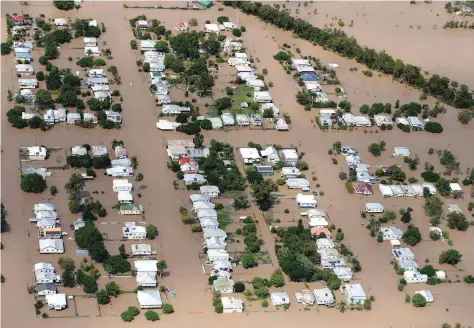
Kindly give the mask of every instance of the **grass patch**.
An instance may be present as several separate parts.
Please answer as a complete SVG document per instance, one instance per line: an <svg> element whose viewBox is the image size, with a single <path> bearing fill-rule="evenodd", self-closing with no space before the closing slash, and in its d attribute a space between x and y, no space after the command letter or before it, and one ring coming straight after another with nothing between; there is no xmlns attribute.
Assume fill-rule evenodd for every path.
<svg viewBox="0 0 474 328"><path fill-rule="evenodd" d="M246 195L245 191L233 190L229 190L231 191L225 191L221 196L221 198L227 198L234 199L239 197L244 196Z"/></svg>
<svg viewBox="0 0 474 328"><path fill-rule="evenodd" d="M260 252L258 253L253 253L254 260L259 263L264 264L272 264L270 256L268 252Z"/></svg>
<svg viewBox="0 0 474 328"><path fill-rule="evenodd" d="M244 113L240 107L241 102L245 102L249 103L253 102L253 88L248 87L245 85L241 85L235 90L233 95L229 97L232 99L232 104L231 113L234 115ZM248 108L247 111L248 115L253 114L255 113L252 109ZM252 96L250 97L246 96L248 92Z"/></svg>
<svg viewBox="0 0 474 328"><path fill-rule="evenodd" d="M218 211L218 221L220 228L220 229L225 230L227 226L231 223L232 223L232 220L229 209L227 208L222 209L224 210Z"/></svg>

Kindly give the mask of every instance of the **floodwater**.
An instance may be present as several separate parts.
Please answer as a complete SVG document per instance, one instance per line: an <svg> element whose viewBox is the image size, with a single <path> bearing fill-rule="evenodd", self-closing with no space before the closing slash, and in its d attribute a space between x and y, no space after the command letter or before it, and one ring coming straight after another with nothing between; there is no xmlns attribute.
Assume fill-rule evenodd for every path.
<svg viewBox="0 0 474 328"><path fill-rule="evenodd" d="M459 158L463 170L474 163L474 153L469 149L474 131L473 125L463 126L456 122L456 109L447 107L447 113L438 118L446 130L439 136L421 132L405 134L398 130L368 133L362 130L321 132L311 121L316 112L305 112L295 100L297 85L272 57L283 43L291 44L292 49L300 48L302 53L321 59L322 63L335 62L340 64L337 74L354 107L375 102L395 102L398 98L402 104L418 100L419 92L406 87L384 76L364 77L361 72L363 66L300 40L293 40L290 33L278 30L229 8L219 12L216 7L201 12L125 9L120 2L86 2L78 12L60 13L49 3L39 3L23 8L17 3L2 3L2 12L27 12L34 16L43 13L48 17L70 17L93 18L105 24L107 31L99 40L106 41L114 58L108 64L117 66L123 82L119 89L123 97L124 123L121 130L105 131L98 127L91 130L57 126L48 132L13 129L3 116L11 104L6 102L6 91L17 83L11 74L13 68L10 56L2 58L2 200L7 209L11 232L2 234L2 271L7 281L2 286L2 327L62 327L66 324L72 327L102 327L110 325L126 326L117 315L128 307L136 304L134 294L125 294L112 301L112 306L103 307L102 316L96 318L93 307L80 301L80 306L91 317L42 320L35 317L32 297L26 293L26 285L32 282L32 266L38 259L55 262L59 256L37 254L36 237L26 232L33 229L27 222L32 204L51 199L60 212L62 225L66 227L76 218L68 214L67 197L62 187L72 171L54 172L47 184L59 186L60 194L51 198L48 192L38 195L29 195L21 192L17 179L18 146L41 145L67 147L84 143L109 145L113 139L123 140L130 153L138 157L139 167L137 171L144 174L142 196L137 202L145 206L145 220L158 226L160 235L155 242L160 255L168 262L170 275L160 282L177 292L177 296L168 298L176 311L172 316L162 316L163 324L204 327L255 325L264 327L290 325L296 323L307 325L315 323L333 327L345 325L356 327L439 327L443 322L473 324L472 286L459 283L430 286L436 302L421 310L404 304L405 292L396 291L397 277L390 266L390 247L386 244L378 244L361 224L359 213L366 201L382 201L386 208L398 209L412 206L414 222L420 228L424 239L428 239L428 219L423 212L421 199L399 199L381 200L378 192L369 198L347 194L343 184L337 177L344 159L340 156L338 166L333 165L327 151L336 140L358 148L363 159L370 164L401 164L409 176L419 176L425 160L438 164L437 155L427 155L428 148L449 149ZM237 24L246 26L244 43L252 57L259 58L258 69L268 68L267 81L273 81L275 85L270 91L278 107L291 115L293 124L290 132L262 131L204 132L206 143L213 138L240 147L251 141L263 144L295 145L306 154L304 158L313 169L324 194L322 201L332 223L346 231L344 243L357 253L364 270L357 275L357 282L363 283L368 294L376 297L372 311L340 313L336 310L304 311L295 303L287 312L250 312L230 315L216 315L213 311L210 291L198 255L203 242L180 222L178 207L188 203L187 193L173 191L174 174L166 168L165 140L186 137L178 133L161 132L154 127L157 120L155 102L146 85L144 75L136 70L137 53L130 51L129 41L133 37L127 20L143 13L150 19L157 18L170 30L176 21L197 17L201 26L207 20L215 21L218 16L225 15ZM463 253L463 260L457 268L445 267L451 279L456 280L473 271L474 257L472 245L473 228L463 233L450 233L455 247ZM122 221L111 208L115 201L111 188L111 178L103 177L99 172L98 180L86 185L86 190L103 203L110 214L100 221ZM435 265L439 251L450 248L447 243L427 241L414 247L420 265L425 258ZM389 157L393 146L408 146L412 152L419 155L421 163L418 171L410 173L401 159ZM387 149L383 156L375 159L365 150L369 143L385 140ZM267 248L274 260L272 237L262 217L258 223ZM66 44L59 66L74 67L67 59L69 51ZM66 255L74 256L74 241L66 240ZM454 201L467 213L467 199ZM142 314L133 323L140 326L147 324ZM111 242L108 250L116 254L117 243ZM293 283L286 288L290 295L297 289ZM348 67L357 67L359 72L350 72ZM428 98L425 102L433 106L435 100ZM405 291L411 293L415 287L411 286ZM123 282L124 288L134 284ZM446 199L445 204L454 202ZM298 212L295 206L291 211Z"/></svg>
<svg viewBox="0 0 474 328"><path fill-rule="evenodd" d="M291 15L308 21L319 28L328 27L340 28L353 37L361 44L380 51L384 50L393 57L401 59L406 62L420 67L422 71L427 71L431 74L438 74L474 88L474 75L468 67L474 56L473 30L460 28L456 29L442 29L445 23L452 20L461 22L466 21L470 24L474 23L474 18L469 16L463 17L448 13L444 8L445 2L437 1L426 3L419 1L414 5L408 2L374 1L333 2L322 2L316 1L305 6L302 1L298 8L298 2L285 2L286 8L291 9ZM345 25L341 28L338 24L338 19L342 19Z"/></svg>

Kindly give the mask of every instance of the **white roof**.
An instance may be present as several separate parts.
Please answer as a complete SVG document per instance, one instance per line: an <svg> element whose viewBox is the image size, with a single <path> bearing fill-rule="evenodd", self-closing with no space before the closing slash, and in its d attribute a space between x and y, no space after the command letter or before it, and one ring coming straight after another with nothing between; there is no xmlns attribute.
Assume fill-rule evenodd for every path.
<svg viewBox="0 0 474 328"><path fill-rule="evenodd" d="M403 234L402 230L396 227L390 226L392 227L381 227L380 230L381 233L388 236L393 235L396 239L400 239L401 238Z"/></svg>
<svg viewBox="0 0 474 328"><path fill-rule="evenodd" d="M204 30L212 31L218 33L219 33L220 30L218 25L216 24L205 24L204 28L206 29Z"/></svg>
<svg viewBox="0 0 474 328"><path fill-rule="evenodd" d="M191 197L190 198L191 202L204 201L208 201L212 198L209 195L205 194L193 194L189 196ZM201 188L204 187L206 186L201 186ZM213 185L212 187L214 187Z"/></svg>
<svg viewBox="0 0 474 328"><path fill-rule="evenodd" d="M296 150L294 149L283 149L281 152L284 158L284 159L289 160L296 160L298 159L298 155Z"/></svg>
<svg viewBox="0 0 474 328"><path fill-rule="evenodd" d="M108 154L107 147L103 146L92 146L91 148L91 152L93 156L99 156L106 155Z"/></svg>
<svg viewBox="0 0 474 328"><path fill-rule="evenodd" d="M321 289L314 289L313 293L314 293L315 298L319 300L330 300L334 301L334 297L330 289L328 288L323 288Z"/></svg>
<svg viewBox="0 0 474 328"><path fill-rule="evenodd" d="M50 203L39 203L34 205L34 211L55 211L56 209L54 205Z"/></svg>
<svg viewBox="0 0 474 328"><path fill-rule="evenodd" d="M318 248L327 248L334 247L334 243L331 239L325 238L319 238L321 239L317 239L316 242Z"/></svg>
<svg viewBox="0 0 474 328"><path fill-rule="evenodd" d="M392 253L395 258L415 258L415 256L411 250L412 249L406 248L398 248L400 249L396 249L392 250Z"/></svg>
<svg viewBox="0 0 474 328"><path fill-rule="evenodd" d="M229 256L227 251L224 249L210 249L212 250L208 250L207 255L208 253L208 257L227 257Z"/></svg>
<svg viewBox="0 0 474 328"><path fill-rule="evenodd" d="M131 193L128 191L118 191L118 200L121 201L133 201L133 197Z"/></svg>
<svg viewBox="0 0 474 328"><path fill-rule="evenodd" d="M57 223L57 221L56 219L44 218L38 220L36 225L38 228L51 227L55 227Z"/></svg>
<svg viewBox="0 0 474 328"><path fill-rule="evenodd" d="M53 270L54 272L54 268L52 264L48 262L39 262L41 263L36 263L34 266L34 271L43 270Z"/></svg>
<svg viewBox="0 0 474 328"><path fill-rule="evenodd" d="M66 295L63 293L59 294L52 294L46 295L46 300L48 304L48 305L56 307L65 307L67 304Z"/></svg>
<svg viewBox="0 0 474 328"><path fill-rule="evenodd" d="M361 284L344 284L344 289L345 289L348 296L348 298L364 298L367 296L366 295L363 288Z"/></svg>
<svg viewBox="0 0 474 328"><path fill-rule="evenodd" d="M428 276L417 271L407 270L409 271L405 271L403 275L405 279L422 278L426 277Z"/></svg>
<svg viewBox="0 0 474 328"><path fill-rule="evenodd" d="M450 186L451 191L455 192L459 192L462 191L462 190L459 184L457 183L451 183L449 184Z"/></svg>
<svg viewBox="0 0 474 328"><path fill-rule="evenodd" d="M72 147L71 151L73 155L77 155L79 156L86 155L87 153L87 149L85 147L79 146L75 146L73 147Z"/></svg>
<svg viewBox="0 0 474 328"><path fill-rule="evenodd" d="M147 244L131 244L132 254L137 253L151 253L152 250L151 245Z"/></svg>
<svg viewBox="0 0 474 328"><path fill-rule="evenodd" d="M97 27L98 25L96 20L90 20L88 24L90 26L92 26Z"/></svg>
<svg viewBox="0 0 474 328"><path fill-rule="evenodd" d="M423 290L419 291L415 291L414 294L419 294L423 296L426 300L426 301L430 303L434 301L434 298L432 294L429 290Z"/></svg>
<svg viewBox="0 0 474 328"><path fill-rule="evenodd" d="M214 209L216 205L208 201L197 201L193 203L193 208L194 210L207 209Z"/></svg>
<svg viewBox="0 0 474 328"><path fill-rule="evenodd" d="M314 218L310 218L310 220L309 224L311 227L328 226L328 222L325 218L321 217L312 217Z"/></svg>
<svg viewBox="0 0 474 328"><path fill-rule="evenodd" d="M283 167L282 170L282 174L287 175L292 174L297 176L301 174L300 170L294 167Z"/></svg>
<svg viewBox="0 0 474 328"><path fill-rule="evenodd" d="M307 214L308 219L320 217L325 217L326 215L325 211L321 209L313 208L315 209L308 209Z"/></svg>
<svg viewBox="0 0 474 328"><path fill-rule="evenodd" d="M422 126L422 122L421 121L418 117L414 116L408 116L407 119L410 125L417 127Z"/></svg>
<svg viewBox="0 0 474 328"><path fill-rule="evenodd" d="M221 229L205 228L203 228L203 234L204 238L209 238L213 237L226 238L227 236L226 232Z"/></svg>
<svg viewBox="0 0 474 328"><path fill-rule="evenodd" d="M142 40L141 39L140 44L141 49L146 48L154 48L156 44L157 41L151 40Z"/></svg>
<svg viewBox="0 0 474 328"><path fill-rule="evenodd" d="M378 186L380 193L385 197L389 197L393 196L393 192L389 185L378 184L380 185Z"/></svg>
<svg viewBox="0 0 474 328"><path fill-rule="evenodd" d="M244 159L252 159L257 160L255 159L260 159L260 155L257 149L255 148L239 148L241 155Z"/></svg>
<svg viewBox="0 0 474 328"><path fill-rule="evenodd" d="M134 262L134 265L137 271L150 272L157 272L157 265L158 261L156 260L138 260Z"/></svg>
<svg viewBox="0 0 474 328"><path fill-rule="evenodd" d="M310 203L315 204L317 203L315 198L314 195L307 195L299 193L296 197L296 201L299 203L303 203L307 204Z"/></svg>
<svg viewBox="0 0 474 328"><path fill-rule="evenodd" d="M236 28L236 25L234 23L230 22L223 22L222 25L223 25L227 28Z"/></svg>
<svg viewBox="0 0 474 328"><path fill-rule="evenodd" d="M221 114L221 118L222 120L224 125L234 125L235 123L235 121L233 115L230 113L223 113Z"/></svg>
<svg viewBox="0 0 474 328"><path fill-rule="evenodd" d="M247 81L247 85L250 87L264 87L264 81L263 81L259 79L255 79Z"/></svg>
<svg viewBox="0 0 474 328"><path fill-rule="evenodd" d="M310 65L310 62L308 60L304 59L292 59L292 64L296 66L297 65Z"/></svg>
<svg viewBox="0 0 474 328"><path fill-rule="evenodd" d="M97 43L97 38L93 37L84 37L84 43Z"/></svg>
<svg viewBox="0 0 474 328"><path fill-rule="evenodd" d="M409 125L409 124L408 120L404 117L397 117L396 119L397 123L399 123L403 125Z"/></svg>
<svg viewBox="0 0 474 328"><path fill-rule="evenodd" d="M271 295L272 302L275 304L288 304L290 303L290 299L288 294L285 292L272 292Z"/></svg>
<svg viewBox="0 0 474 328"><path fill-rule="evenodd" d="M243 307L243 301L239 298L227 296L221 298L222 304L224 309L242 309Z"/></svg>
<svg viewBox="0 0 474 328"><path fill-rule="evenodd" d="M272 99L271 94L267 91L258 91L254 93L254 98L263 99L269 99L271 101Z"/></svg>
<svg viewBox="0 0 474 328"><path fill-rule="evenodd" d="M161 130L168 131L174 130L182 124L180 123L164 120L159 120L156 124L157 128Z"/></svg>
<svg viewBox="0 0 474 328"><path fill-rule="evenodd" d="M199 209L201 210L197 210L197 216L198 218L209 217L216 217L217 219L217 212L213 209Z"/></svg>
<svg viewBox="0 0 474 328"><path fill-rule="evenodd" d="M113 182L113 186L130 186L133 184L131 183L126 179L114 179Z"/></svg>
<svg viewBox="0 0 474 328"><path fill-rule="evenodd" d="M382 204L378 203L367 203L366 202L365 207L370 210L372 209L375 210L382 210L382 211L384 210L384 206Z"/></svg>
<svg viewBox="0 0 474 328"><path fill-rule="evenodd" d="M58 25L66 25L68 24L68 20L65 18L55 18L54 21L55 24Z"/></svg>
<svg viewBox="0 0 474 328"><path fill-rule="evenodd" d="M62 239L40 239L39 242L40 250L42 250L48 248L54 248L58 250L58 252L64 252L64 244Z"/></svg>
<svg viewBox="0 0 474 328"><path fill-rule="evenodd" d="M394 147L394 154L397 156L401 156L405 157L410 156L410 152L408 148L406 147Z"/></svg>
<svg viewBox="0 0 474 328"><path fill-rule="evenodd" d="M399 240L395 239L394 240L390 240L391 247L392 246L400 246L401 244Z"/></svg>
<svg viewBox="0 0 474 328"><path fill-rule="evenodd" d="M137 298L139 303L141 307L148 307L146 308L155 307L162 307L163 304L162 301L159 290L144 290L140 291L141 290L137 291Z"/></svg>
<svg viewBox="0 0 474 328"><path fill-rule="evenodd" d="M223 124L222 119L219 117L209 117L208 120L211 121L213 129L214 128L222 128Z"/></svg>

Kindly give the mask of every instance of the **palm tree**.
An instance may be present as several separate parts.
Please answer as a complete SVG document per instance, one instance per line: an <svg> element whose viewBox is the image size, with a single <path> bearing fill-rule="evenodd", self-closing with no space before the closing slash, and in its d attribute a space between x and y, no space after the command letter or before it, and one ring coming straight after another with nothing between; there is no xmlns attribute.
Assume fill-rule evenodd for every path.
<svg viewBox="0 0 474 328"><path fill-rule="evenodd" d="M339 302L337 306L340 312L343 313L345 312L347 307L345 301L343 301L343 300Z"/></svg>
<svg viewBox="0 0 474 328"><path fill-rule="evenodd" d="M160 276L161 278L162 276L162 275L168 267L167 264L166 260L162 260L164 259L160 260L157 264L157 269Z"/></svg>
<svg viewBox="0 0 474 328"><path fill-rule="evenodd" d="M91 49L88 49L86 53L88 56L91 56L93 53Z"/></svg>
<svg viewBox="0 0 474 328"><path fill-rule="evenodd" d="M112 53L110 49L108 48L104 50L103 49L103 54L108 58L110 57Z"/></svg>

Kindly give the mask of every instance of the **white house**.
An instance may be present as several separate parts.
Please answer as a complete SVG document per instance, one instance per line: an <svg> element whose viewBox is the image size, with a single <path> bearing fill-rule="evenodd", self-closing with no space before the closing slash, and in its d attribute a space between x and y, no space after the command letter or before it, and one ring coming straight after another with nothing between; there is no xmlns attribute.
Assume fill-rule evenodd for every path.
<svg viewBox="0 0 474 328"><path fill-rule="evenodd" d="M221 229L210 229L204 228L203 231L203 236L205 239L214 238L212 237L219 238L224 240L228 237L227 236L226 232Z"/></svg>
<svg viewBox="0 0 474 328"><path fill-rule="evenodd" d="M223 123L221 118L219 117L210 117L207 119L211 122L213 130L214 129L219 129L223 127Z"/></svg>
<svg viewBox="0 0 474 328"><path fill-rule="evenodd" d="M416 291L415 290L414 295L418 294L423 296L425 299L427 303L432 303L434 300L434 298L432 294L429 290L422 290L420 291Z"/></svg>
<svg viewBox="0 0 474 328"><path fill-rule="evenodd" d="M137 297L140 308L144 309L161 308L162 308L163 305L159 290L141 290L137 291Z"/></svg>
<svg viewBox="0 0 474 328"><path fill-rule="evenodd" d="M156 125L159 130L166 131L173 131L177 129L181 124L182 123L178 123L166 120L159 120L156 124Z"/></svg>
<svg viewBox="0 0 474 328"><path fill-rule="evenodd" d="M320 255L321 259L327 260L332 259L338 260L341 256L337 250L338 249L320 249L322 250L318 250L318 252ZM341 265L337 265L337 267L341 267ZM335 267L333 264L332 267Z"/></svg>
<svg viewBox="0 0 474 328"><path fill-rule="evenodd" d="M275 124L275 127L277 131L287 131L289 130L289 126L285 119L281 118L277 119L277 120Z"/></svg>
<svg viewBox="0 0 474 328"><path fill-rule="evenodd" d="M51 203L37 203L39 204L34 204L33 210L35 213L41 211L56 211L56 210L55 206Z"/></svg>
<svg viewBox="0 0 474 328"><path fill-rule="evenodd" d="M83 39L85 47L97 47L97 38L93 37L84 37L84 39Z"/></svg>
<svg viewBox="0 0 474 328"><path fill-rule="evenodd" d="M415 258L415 256L412 251L408 248L397 248L399 249L394 249L392 250L392 254L395 260L404 259L410 260L414 260Z"/></svg>
<svg viewBox="0 0 474 328"><path fill-rule="evenodd" d="M129 191L129 193L132 189L132 183L131 183L126 179L114 179L113 182L113 190L114 192L125 191Z"/></svg>
<svg viewBox="0 0 474 328"><path fill-rule="evenodd" d="M122 229L122 235L124 238L131 239L145 239L146 237L146 228L143 226L138 226L133 222L126 222L124 227Z"/></svg>
<svg viewBox="0 0 474 328"><path fill-rule="evenodd" d="M124 167L126 168L131 166L131 160L127 158L119 158L121 159L117 159L111 160L111 166L112 168L119 167Z"/></svg>
<svg viewBox="0 0 474 328"><path fill-rule="evenodd" d="M66 296L64 293L60 294L55 293L57 294L46 295L46 301L48 305L48 309L51 310L61 310L66 308L67 307L67 303Z"/></svg>
<svg viewBox="0 0 474 328"><path fill-rule="evenodd" d="M321 238L316 240L316 243L318 251L325 249L334 249L334 243L331 239L325 238Z"/></svg>
<svg viewBox="0 0 474 328"><path fill-rule="evenodd" d="M298 155L296 150L294 149L284 149L280 151L282 161L284 161L286 165L291 166L296 166L296 164L298 160Z"/></svg>
<svg viewBox="0 0 474 328"><path fill-rule="evenodd" d="M383 213L384 211L384 207L382 204L378 203L366 203L365 206L365 211L368 213Z"/></svg>
<svg viewBox="0 0 474 328"><path fill-rule="evenodd" d="M153 51L155 50L155 46L157 42L158 41L150 40L141 40L140 43L140 51L142 52L149 51Z"/></svg>
<svg viewBox="0 0 474 328"><path fill-rule="evenodd" d="M205 24L204 27L204 32L207 33L214 33L219 34L220 32L219 26L216 24Z"/></svg>
<svg viewBox="0 0 474 328"><path fill-rule="evenodd" d="M329 288L323 288L321 289L314 289L313 293L317 304L320 305L330 305L334 304L335 301L334 296L332 292Z"/></svg>
<svg viewBox="0 0 474 328"><path fill-rule="evenodd" d="M41 283L43 284L39 284L37 288L37 293L39 296L43 296L55 294L57 293L57 289L55 284L53 283Z"/></svg>
<svg viewBox="0 0 474 328"><path fill-rule="evenodd" d="M158 283L157 280L157 266L158 260L141 260L136 262L135 260L134 265L137 272L136 275L137 286L150 287L156 287Z"/></svg>
<svg viewBox="0 0 474 328"><path fill-rule="evenodd" d="M114 167L106 169L106 173L108 176L119 177L126 177L131 176L133 175L133 171L132 167L129 167L118 166Z"/></svg>
<svg viewBox="0 0 474 328"><path fill-rule="evenodd" d="M274 118L275 117L279 116L280 112L280 110L275 104L271 102L266 102L268 103L262 103L264 104L260 105L260 111L262 115L264 114L265 110L270 109L272 110L273 114Z"/></svg>
<svg viewBox="0 0 474 328"><path fill-rule="evenodd" d="M275 164L279 162L280 161L280 157L277 150L272 146L270 146L260 151L262 157L266 157L266 158L270 163Z"/></svg>
<svg viewBox="0 0 474 328"><path fill-rule="evenodd" d="M39 242L40 254L60 254L64 253L64 243L62 239L40 239Z"/></svg>
<svg viewBox="0 0 474 328"><path fill-rule="evenodd" d="M222 112L221 117L223 124L223 126L234 126L235 124L235 120L232 114L230 113L223 113Z"/></svg>
<svg viewBox="0 0 474 328"><path fill-rule="evenodd" d="M53 124L61 122L66 122L67 115L65 109L48 109L44 115L43 114L43 119L46 123L51 124Z"/></svg>
<svg viewBox="0 0 474 328"><path fill-rule="evenodd" d="M39 262L41 263L36 263L34 266L34 270L35 280L37 284L43 284L59 282L61 281L61 277L58 275L56 275L55 270L52 264L47 262Z"/></svg>
<svg viewBox="0 0 474 328"><path fill-rule="evenodd" d="M257 103L269 103L273 101L271 96L269 92L265 91L256 91L258 92L254 92L254 101Z"/></svg>
<svg viewBox="0 0 474 328"><path fill-rule="evenodd" d="M250 118L245 114L236 114L236 118L238 126L241 127L249 127L250 125Z"/></svg>
<svg viewBox="0 0 474 328"><path fill-rule="evenodd" d="M397 259L397 264L398 268L403 270L406 271L417 271L419 270L419 266L416 261L417 260L411 259L399 259L398 261Z"/></svg>
<svg viewBox="0 0 474 328"><path fill-rule="evenodd" d="M244 307L244 303L243 302L240 298L226 296L221 298L222 303L223 307L223 313L238 313L243 312Z"/></svg>
<svg viewBox="0 0 474 328"><path fill-rule="evenodd" d="M218 187L216 186L207 185L205 186L200 186L200 194L203 195L205 196L203 197L209 196L209 198L214 198L219 196L220 195L220 191Z"/></svg>
<svg viewBox="0 0 474 328"><path fill-rule="evenodd" d="M227 245L227 244L223 238L215 237L209 237L211 238L206 238L204 242L205 246L208 250L211 249L225 249ZM209 229L212 230L218 230L216 229Z"/></svg>
<svg viewBox="0 0 474 328"><path fill-rule="evenodd" d="M119 208L119 214L124 215L142 215L144 212L143 206L142 205L134 204L121 204Z"/></svg>
<svg viewBox="0 0 474 328"><path fill-rule="evenodd" d="M311 228L327 228L328 226L329 225L327 220L323 217L312 217L314 218L309 218L309 224Z"/></svg>
<svg viewBox="0 0 474 328"><path fill-rule="evenodd" d="M421 273L417 271L413 271L409 270L410 271L405 271L403 275L407 283L426 283L428 279L428 276L425 274L421 274Z"/></svg>
<svg viewBox="0 0 474 328"><path fill-rule="evenodd" d="M383 240L399 240L402 238L403 234L402 230L396 227L390 226L392 227L381 227L379 231L382 234Z"/></svg>
<svg viewBox="0 0 474 328"><path fill-rule="evenodd" d="M323 270L332 271L333 271L334 268L341 267L346 267L347 265L346 261L344 259L340 258L327 258L325 259L321 259L321 266ZM333 253L332 250L328 250L326 251L330 251L326 253ZM323 252L324 250L320 251Z"/></svg>
<svg viewBox="0 0 474 328"><path fill-rule="evenodd" d="M133 198L132 194L128 191L118 191L117 195L119 203L124 204L129 204L133 203Z"/></svg>
<svg viewBox="0 0 474 328"><path fill-rule="evenodd" d="M309 290L305 289L297 292L295 292L295 297L298 303L302 304L305 306L309 306L314 304L315 302L315 298L313 293Z"/></svg>
<svg viewBox="0 0 474 328"><path fill-rule="evenodd" d="M298 205L302 208L314 208L317 206L317 202L314 196L315 195L309 194L311 195L305 195L300 193L296 195L296 201Z"/></svg>
<svg viewBox="0 0 474 328"><path fill-rule="evenodd" d="M377 126L380 127L383 125L387 126L388 125L393 125L393 122L390 116L386 115L374 115L374 120Z"/></svg>
<svg viewBox="0 0 474 328"><path fill-rule="evenodd" d="M19 79L18 82L20 89L34 89L38 88L38 80L36 79Z"/></svg>
<svg viewBox="0 0 474 328"><path fill-rule="evenodd" d="M301 174L301 171L298 169L294 167L283 167L282 170L281 174L282 178L287 178L285 179L291 178L295 178Z"/></svg>
<svg viewBox="0 0 474 328"><path fill-rule="evenodd" d="M271 299L274 306L282 306L288 304L290 304L290 300L289 295L285 292L275 292L271 293Z"/></svg>
<svg viewBox="0 0 474 328"><path fill-rule="evenodd" d="M205 177L203 175L199 174L184 174L184 176L183 181L184 181L186 185L190 185L194 183L200 184L204 184L206 181Z"/></svg>
<svg viewBox="0 0 474 328"><path fill-rule="evenodd" d="M246 81L246 85L249 87L254 89L254 91L259 91L265 86L264 81L263 81L259 79L254 79Z"/></svg>
<svg viewBox="0 0 474 328"><path fill-rule="evenodd" d="M367 299L365 292L361 284L344 284L341 289L342 293L346 298L349 304L363 304Z"/></svg>
<svg viewBox="0 0 474 328"><path fill-rule="evenodd" d="M55 18L54 21L54 25L57 26L68 26L68 20L65 18Z"/></svg>
<svg viewBox="0 0 474 328"><path fill-rule="evenodd" d="M349 267L336 267L333 269L333 273L337 275L339 279L340 279L345 282L349 282L352 278L353 276L352 269Z"/></svg>
<svg viewBox="0 0 474 328"><path fill-rule="evenodd" d="M213 286L215 290L215 291L219 292L222 294L228 293L232 293L233 291L234 281L231 279L223 277L219 277L213 282Z"/></svg>
<svg viewBox="0 0 474 328"><path fill-rule="evenodd" d="M203 229L207 228L210 229L217 229L219 228L219 224L217 218L218 217L205 217L203 218L199 218L200 224Z"/></svg>
<svg viewBox="0 0 474 328"><path fill-rule="evenodd" d="M394 151L393 155L395 156L408 157L410 156L410 153L409 148L405 147L394 147Z"/></svg>
<svg viewBox="0 0 474 328"><path fill-rule="evenodd" d="M111 111L105 111L106 116L108 121L110 121L116 123L120 123L122 122L121 118L121 114L117 112Z"/></svg>
<svg viewBox="0 0 474 328"><path fill-rule="evenodd" d="M229 255L226 250L220 249L212 249L207 251L208 262L212 263L216 261L229 261Z"/></svg>
<svg viewBox="0 0 474 328"><path fill-rule="evenodd" d="M181 21L174 23L174 29L177 31L184 31L188 30L188 24L185 22Z"/></svg>
<svg viewBox="0 0 474 328"><path fill-rule="evenodd" d="M310 183L307 179L301 178L288 178L286 182L288 188L291 189L301 189L304 191L309 191L310 189Z"/></svg>
<svg viewBox="0 0 474 328"><path fill-rule="evenodd" d="M152 253L152 249L151 245L147 244L133 244L132 243L131 248L132 255L136 256L145 255L151 255Z"/></svg>
<svg viewBox="0 0 474 328"><path fill-rule="evenodd" d="M260 154L256 148L239 148L239 151L243 160L245 164L250 164L259 163L261 160Z"/></svg>
<svg viewBox="0 0 474 328"><path fill-rule="evenodd" d="M28 64L20 64L15 66L17 73L17 74L24 75L30 75L34 74L34 69L32 65Z"/></svg>
<svg viewBox="0 0 474 328"><path fill-rule="evenodd" d="M174 104L164 104L162 108L162 113L166 115L176 115L182 113L187 113L191 112L191 111L190 107L181 106Z"/></svg>
<svg viewBox="0 0 474 328"><path fill-rule="evenodd" d="M423 124L419 118L415 116L408 116L407 119L408 122L412 128L423 128Z"/></svg>
<svg viewBox="0 0 474 328"><path fill-rule="evenodd" d="M87 69L87 74L85 74L89 77L96 78L106 78L107 76L107 74L105 70L103 69L89 69L88 71Z"/></svg>
<svg viewBox="0 0 474 328"><path fill-rule="evenodd" d="M197 201L193 203L193 211L197 212L198 210L207 209L213 209L215 208L215 204L212 203L207 201Z"/></svg>
<svg viewBox="0 0 474 328"><path fill-rule="evenodd" d="M199 201L209 202L211 200L211 196L207 194L200 192L203 194L191 194L190 197L190 202L193 203ZM215 186L202 186L199 188L208 187L214 187L219 188Z"/></svg>

